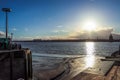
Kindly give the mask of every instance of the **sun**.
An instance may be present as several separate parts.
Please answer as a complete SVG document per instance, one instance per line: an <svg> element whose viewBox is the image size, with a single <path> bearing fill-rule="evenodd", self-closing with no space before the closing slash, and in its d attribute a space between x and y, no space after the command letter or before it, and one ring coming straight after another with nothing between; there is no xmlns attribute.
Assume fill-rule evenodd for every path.
<svg viewBox="0 0 120 80"><path fill-rule="evenodd" d="M87 31L94 31L96 29L97 25L95 21L91 20L87 21L84 23L83 29Z"/></svg>

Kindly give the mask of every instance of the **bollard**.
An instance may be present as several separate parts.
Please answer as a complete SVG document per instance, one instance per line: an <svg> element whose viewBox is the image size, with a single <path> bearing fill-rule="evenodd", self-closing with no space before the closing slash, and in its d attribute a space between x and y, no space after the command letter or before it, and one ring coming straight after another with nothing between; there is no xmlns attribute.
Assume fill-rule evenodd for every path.
<svg viewBox="0 0 120 80"><path fill-rule="evenodd" d="M14 56L14 52L10 52L10 80L13 80L14 75L13 74L14 70L13 72L13 66Z"/></svg>
<svg viewBox="0 0 120 80"><path fill-rule="evenodd" d="M119 46L119 56L120 54L120 44Z"/></svg>

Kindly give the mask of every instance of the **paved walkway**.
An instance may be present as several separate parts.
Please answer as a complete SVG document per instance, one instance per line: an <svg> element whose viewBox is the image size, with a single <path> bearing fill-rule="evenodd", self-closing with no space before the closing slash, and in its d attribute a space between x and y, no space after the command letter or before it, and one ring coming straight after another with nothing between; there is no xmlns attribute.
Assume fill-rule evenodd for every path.
<svg viewBox="0 0 120 80"><path fill-rule="evenodd" d="M65 74L60 78L57 80L120 80L120 63L113 60L112 62L112 60L108 61L110 60L106 61L108 60L103 61L100 59L106 59L103 57L96 56L95 58L94 56L94 62L92 66L90 66L91 63L92 64L91 60L87 59L89 60L88 62L90 63L87 63L85 57L82 58L70 59L68 63L67 62L68 66L67 71L68 73ZM89 64L90 65L89 66L85 66L87 65Z"/></svg>

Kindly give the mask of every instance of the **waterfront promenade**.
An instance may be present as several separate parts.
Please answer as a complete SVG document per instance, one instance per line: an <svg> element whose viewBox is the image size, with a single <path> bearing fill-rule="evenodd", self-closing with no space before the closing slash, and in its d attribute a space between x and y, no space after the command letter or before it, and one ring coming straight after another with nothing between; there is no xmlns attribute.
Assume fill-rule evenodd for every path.
<svg viewBox="0 0 120 80"><path fill-rule="evenodd" d="M92 57L90 56L87 57L82 55L81 57L73 58L64 58L63 61L62 61L58 64L52 65L54 66L49 67L49 70L46 66L46 69L37 70L36 71L34 75L35 75L36 79L37 80L37 79L44 80L119 80L120 78L120 65L117 64L120 64L120 63L113 60L114 61L107 61L109 60L104 61L101 59L107 59L104 57L95 56L94 59L95 59L94 62L89 62L92 61L89 57ZM44 77L47 75L49 77ZM87 59L88 57L88 61ZM40 69L40 67L38 68ZM51 73L52 71L52 75Z"/></svg>

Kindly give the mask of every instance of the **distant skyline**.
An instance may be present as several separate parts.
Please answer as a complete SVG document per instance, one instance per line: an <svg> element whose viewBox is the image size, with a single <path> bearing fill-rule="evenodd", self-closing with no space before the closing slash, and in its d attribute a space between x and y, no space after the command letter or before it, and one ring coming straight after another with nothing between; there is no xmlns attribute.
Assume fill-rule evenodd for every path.
<svg viewBox="0 0 120 80"><path fill-rule="evenodd" d="M11 10L13 11L9 13L9 34L12 32L14 35L14 40L22 40L41 39L70 39L97 38L97 37L104 38L108 38L111 33L115 35L115 36L117 39L120 35L120 0L0 0L0 9L4 8L5 7L13 9ZM5 30L5 13L0 10L0 35L4 34Z"/></svg>

